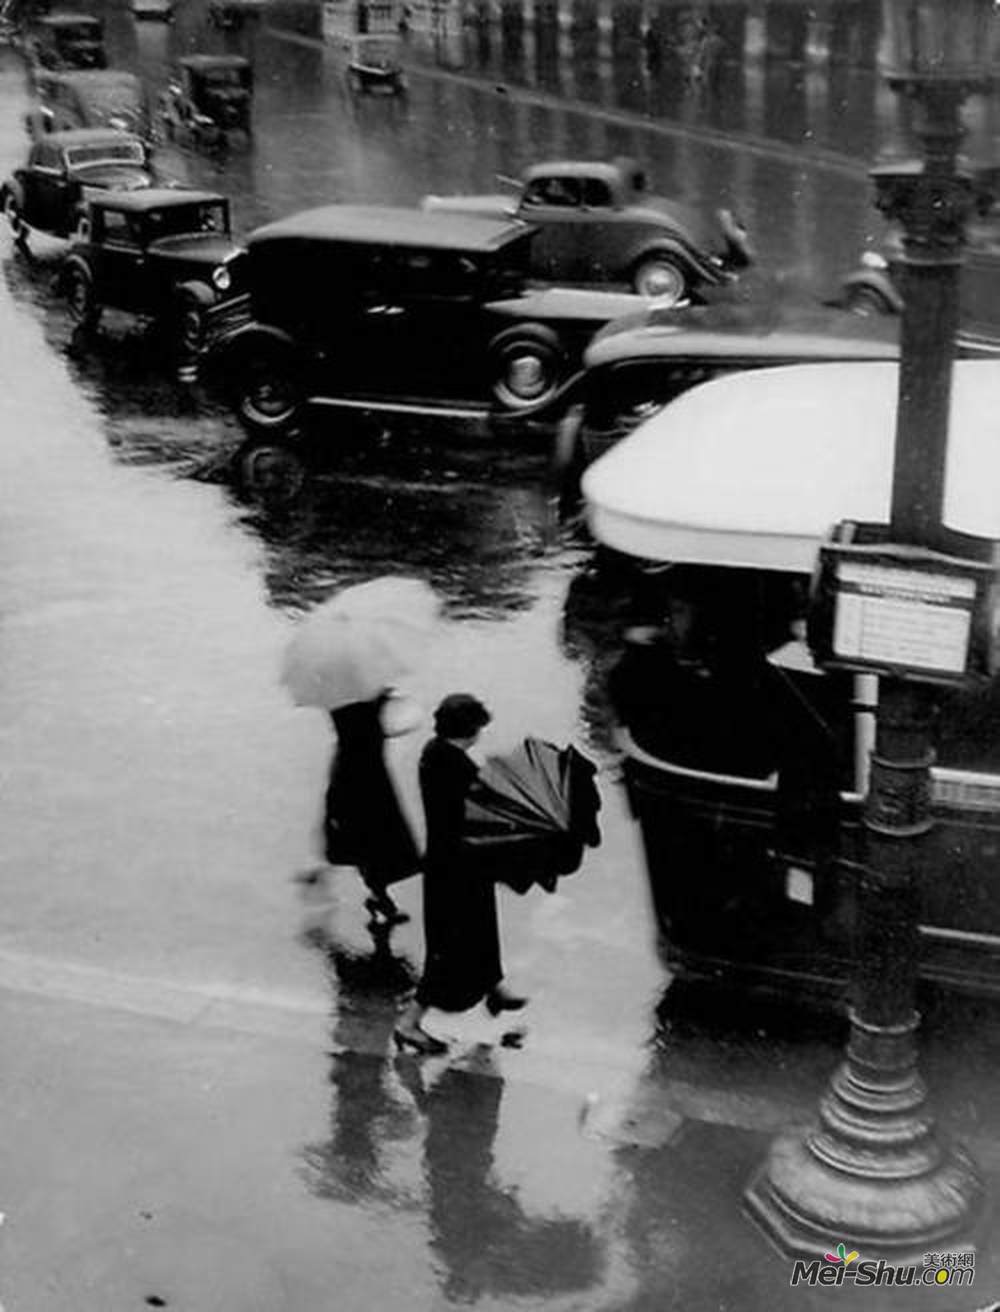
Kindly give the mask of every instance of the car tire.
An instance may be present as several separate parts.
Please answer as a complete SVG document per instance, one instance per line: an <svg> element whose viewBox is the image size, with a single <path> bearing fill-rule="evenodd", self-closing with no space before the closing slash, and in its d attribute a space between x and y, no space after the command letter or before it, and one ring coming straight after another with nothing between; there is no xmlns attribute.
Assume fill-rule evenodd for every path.
<svg viewBox="0 0 1000 1312"><path fill-rule="evenodd" d="M234 471L239 492L248 500L264 505L283 505L295 500L304 489L308 475L307 465L301 454L288 443L275 440L250 439L241 446L234 457Z"/></svg>
<svg viewBox="0 0 1000 1312"><path fill-rule="evenodd" d="M175 354L186 359L192 359L200 355L204 350L206 337L206 305L193 291L184 291L177 296L169 320L169 339Z"/></svg>
<svg viewBox="0 0 1000 1312"><path fill-rule="evenodd" d="M273 433L286 429L298 418L304 398L299 372L290 354L278 351L244 358L235 363L239 376L236 406L240 418L252 432Z"/></svg>
<svg viewBox="0 0 1000 1312"><path fill-rule="evenodd" d="M26 226L21 214L20 206L14 193L8 190L4 193L3 206L3 211L11 232L16 242L23 243L26 237Z"/></svg>
<svg viewBox="0 0 1000 1312"><path fill-rule="evenodd" d="M875 288L866 286L857 286L847 289L844 299L844 307L851 313L861 317L887 316L893 314L894 308L882 293Z"/></svg>
<svg viewBox="0 0 1000 1312"><path fill-rule="evenodd" d="M492 393L497 402L507 411L516 411L540 405L555 396L565 375L565 361L558 337L549 329L542 326L527 325L504 330L489 344L488 353Z"/></svg>
<svg viewBox="0 0 1000 1312"><path fill-rule="evenodd" d="M101 308L95 297L92 277L88 269L81 263L70 263L63 276L63 290L70 316L82 330L91 331L95 329L100 318Z"/></svg>
<svg viewBox="0 0 1000 1312"><path fill-rule="evenodd" d="M677 305L686 299L689 292L687 274L678 261L665 254L652 254L640 260L636 265L633 273L632 284L636 293L666 306Z"/></svg>

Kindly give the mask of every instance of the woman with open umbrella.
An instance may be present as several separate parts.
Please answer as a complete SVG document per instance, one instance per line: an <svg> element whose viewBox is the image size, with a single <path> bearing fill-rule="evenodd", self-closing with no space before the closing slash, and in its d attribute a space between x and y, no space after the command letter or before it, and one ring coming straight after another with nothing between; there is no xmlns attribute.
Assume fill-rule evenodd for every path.
<svg viewBox="0 0 1000 1312"><path fill-rule="evenodd" d="M422 1054L444 1053L448 1046L424 1030L421 1023L429 1007L455 1012L468 1010L484 999L491 1014L522 1008L527 1000L504 989L494 881L476 867L463 843L466 827L466 801L479 773L468 752L492 717L484 705L470 694L458 693L446 697L435 711L435 737L425 746L420 763L420 783L427 824L427 843L424 861L424 896L425 968L415 996L394 1032L395 1046Z"/></svg>
<svg viewBox="0 0 1000 1312"><path fill-rule="evenodd" d="M389 576L345 589L312 612L297 628L285 653L283 679L298 704L321 707L329 713L337 739L326 795L323 827L325 856L331 864L356 866L370 893L365 903L374 924L393 925L407 920L387 891L390 884L416 873L420 864L416 845L391 781L384 757L385 723L393 684L407 675L432 634L440 606L433 592L421 580Z"/></svg>

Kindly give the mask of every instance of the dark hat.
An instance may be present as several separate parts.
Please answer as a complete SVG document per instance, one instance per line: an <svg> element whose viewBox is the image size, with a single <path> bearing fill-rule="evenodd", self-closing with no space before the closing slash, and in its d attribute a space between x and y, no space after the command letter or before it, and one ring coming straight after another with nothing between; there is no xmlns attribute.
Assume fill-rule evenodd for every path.
<svg viewBox="0 0 1000 1312"><path fill-rule="evenodd" d="M474 734L490 722L492 717L485 705L472 695L465 693L455 693L447 696L441 701L434 713L435 732L441 738L466 738Z"/></svg>

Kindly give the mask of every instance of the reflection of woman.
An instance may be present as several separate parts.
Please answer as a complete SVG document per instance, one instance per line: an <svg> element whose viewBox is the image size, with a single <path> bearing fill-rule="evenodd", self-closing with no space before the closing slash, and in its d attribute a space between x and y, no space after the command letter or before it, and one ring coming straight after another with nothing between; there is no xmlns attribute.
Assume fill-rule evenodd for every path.
<svg viewBox="0 0 1000 1312"><path fill-rule="evenodd" d="M422 1053L445 1052L446 1045L423 1030L421 1023L428 1007L454 1012L468 1010L484 998L491 1013L522 1008L527 1001L503 989L495 889L492 881L475 868L463 847L466 800L479 771L467 754L491 717L484 705L469 694L453 694L443 699L435 714L435 737L425 746L420 765L420 782L427 823L427 848L424 863L424 895L425 967L415 998L394 1033L395 1045Z"/></svg>
<svg viewBox="0 0 1000 1312"><path fill-rule="evenodd" d="M389 925L403 923L408 919L387 892L388 885L414 874L420 865L417 848L395 792L384 760L384 736L381 719L388 692L370 700L351 703L330 712L337 740L326 797L324 829L326 859L333 865L356 865L370 893L365 904L374 922Z"/></svg>

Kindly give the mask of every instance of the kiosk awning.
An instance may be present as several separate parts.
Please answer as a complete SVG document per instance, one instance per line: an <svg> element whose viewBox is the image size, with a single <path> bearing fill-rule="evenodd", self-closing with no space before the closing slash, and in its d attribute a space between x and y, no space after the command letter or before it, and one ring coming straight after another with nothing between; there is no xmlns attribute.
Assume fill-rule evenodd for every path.
<svg viewBox="0 0 1000 1312"><path fill-rule="evenodd" d="M590 526L598 541L626 554L654 560L811 572L820 540L841 519L886 523L889 517L899 367L892 362L792 366L728 375L686 392L617 445L584 473L583 490ZM947 528L972 536L1000 541L1000 361L964 361L954 366L944 518Z"/></svg>

